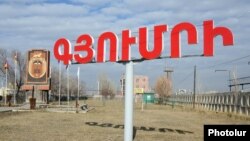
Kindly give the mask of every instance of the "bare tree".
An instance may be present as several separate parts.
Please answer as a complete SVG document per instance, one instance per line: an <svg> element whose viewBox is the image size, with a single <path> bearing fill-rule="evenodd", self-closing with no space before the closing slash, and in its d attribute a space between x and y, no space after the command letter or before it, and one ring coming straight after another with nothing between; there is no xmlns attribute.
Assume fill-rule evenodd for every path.
<svg viewBox="0 0 250 141"><path fill-rule="evenodd" d="M54 96L58 96L59 94L59 71L57 67L53 67L51 70L51 92ZM76 96L78 91L78 87L77 81L78 83L77 77L71 74L69 74L69 93L70 99L73 96L77 97ZM66 97L68 92L67 79L66 69L62 69L64 68L62 66L61 77L61 94L62 98L64 96ZM80 97L85 95L86 93L86 88L84 81L81 80L79 89Z"/></svg>
<svg viewBox="0 0 250 141"><path fill-rule="evenodd" d="M51 70L51 81L50 79L51 83L51 94L55 97L59 92L58 93L59 87L59 73L58 68L54 67L53 67L49 70Z"/></svg>
<svg viewBox="0 0 250 141"><path fill-rule="evenodd" d="M0 70L0 77L4 77L6 72L4 66L4 64L7 62L5 62L7 59L7 50L0 48L0 65L1 63Z"/></svg>
<svg viewBox="0 0 250 141"><path fill-rule="evenodd" d="M160 76L157 80L155 86L155 91L159 96L159 103L162 104L167 98L171 96L172 92L171 83L170 79L169 81L166 76Z"/></svg>
<svg viewBox="0 0 250 141"><path fill-rule="evenodd" d="M11 54L12 57L14 57L14 65L16 62L16 82L14 82L15 80L12 81L15 83L16 83L16 89L17 89L16 93L18 96L18 92L19 93L22 86L23 85L26 78L26 70L27 60L25 56L26 56L25 54L21 54L21 52L13 50ZM15 69L13 72L15 76Z"/></svg>
<svg viewBox="0 0 250 141"><path fill-rule="evenodd" d="M10 88L14 89L16 84L16 94L17 98L20 92L21 88L25 81L26 75L27 55L23 54L19 51L15 50L9 51L5 49L0 48L0 77L2 81L5 79L6 73L4 66L5 63L8 62L8 71L7 71L9 88ZM52 70L51 75L51 91L53 95L58 94L59 86L59 72L58 68L54 67L50 70ZM62 69L64 68L62 66L61 83L61 93L66 96L67 94L67 78L66 69ZM77 77L70 74L69 78L70 90L70 95L77 94ZM80 96L84 95L85 93L85 83L82 81L80 81ZM16 83L15 80L15 67L16 69Z"/></svg>
<svg viewBox="0 0 250 141"><path fill-rule="evenodd" d="M22 52L15 50L11 50L13 51L9 52L5 49L1 49L0 47L0 64L4 64L0 66L0 77L4 77L6 74L5 67L4 69L4 65L7 61L8 65L8 69L7 71L8 79L8 83L11 84L12 88L14 89L16 85L16 95L17 97L19 93L21 88L24 83L24 82L26 75L25 76L26 70L26 59L25 55L21 53ZM16 70L16 76L15 73L15 68ZM15 76L16 78L16 83L15 80Z"/></svg>
<svg viewBox="0 0 250 141"><path fill-rule="evenodd" d="M111 99L115 97L115 87L113 82L107 78L106 73L105 75L104 73L100 75L99 78L100 86L100 90L99 90L101 95L103 96L103 103L105 106L105 101L109 96Z"/></svg>
<svg viewBox="0 0 250 141"><path fill-rule="evenodd" d="M78 92L78 86L77 82L78 84L77 76L69 75L69 94L71 96L69 97L74 96L76 97ZM84 81L82 80L80 80L79 89L79 94L80 100L85 94L86 96L86 85ZM64 92L67 93L67 85L65 82L62 87L64 88ZM65 80L66 83L67 79L67 77Z"/></svg>

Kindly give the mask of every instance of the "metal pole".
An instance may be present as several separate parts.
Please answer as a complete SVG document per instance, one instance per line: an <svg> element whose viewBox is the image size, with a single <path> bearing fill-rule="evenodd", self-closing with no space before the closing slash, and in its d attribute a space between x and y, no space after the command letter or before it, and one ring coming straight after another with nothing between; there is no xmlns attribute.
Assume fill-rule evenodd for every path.
<svg viewBox="0 0 250 141"><path fill-rule="evenodd" d="M125 109L124 126L125 126L124 131L124 141L132 141L133 133L133 62L131 61L126 63L126 69L125 84Z"/></svg>
<svg viewBox="0 0 250 141"><path fill-rule="evenodd" d="M196 90L196 64L194 67L194 83L193 96L193 110L195 108L195 104Z"/></svg>
<svg viewBox="0 0 250 141"><path fill-rule="evenodd" d="M15 88L14 97L14 105L16 105L16 91L17 93L16 86L16 71L17 63L15 59L15 72L14 76L15 74L14 85L14 90Z"/></svg>
<svg viewBox="0 0 250 141"><path fill-rule="evenodd" d="M231 78L231 72L232 71L228 70L229 74L229 92L231 92L230 80Z"/></svg>
<svg viewBox="0 0 250 141"><path fill-rule="evenodd" d="M79 106L79 89L80 85L79 87L80 83L80 67L78 67L78 73L77 71L78 79L78 91L76 101L76 113L78 113L79 109L78 110Z"/></svg>
<svg viewBox="0 0 250 141"><path fill-rule="evenodd" d="M51 89L51 77L52 72L51 65L50 63L49 70L49 85ZM47 103L48 105L51 98L51 90L50 88L47 93L48 97L47 95Z"/></svg>
<svg viewBox="0 0 250 141"><path fill-rule="evenodd" d="M121 81L121 89L122 97L124 97L124 91L123 86L124 76L122 76Z"/></svg>
<svg viewBox="0 0 250 141"><path fill-rule="evenodd" d="M80 86L80 79L78 77L78 89L77 100L79 104L79 98Z"/></svg>
<svg viewBox="0 0 250 141"><path fill-rule="evenodd" d="M99 91L99 81L97 81L97 94L99 95L100 94Z"/></svg>
<svg viewBox="0 0 250 141"><path fill-rule="evenodd" d="M7 90L8 84L8 80L7 71L8 73L7 69L5 69L6 71L6 87L5 100L5 104L6 106L7 98Z"/></svg>
<svg viewBox="0 0 250 141"><path fill-rule="evenodd" d="M59 61L59 96L58 94L59 98L58 101L60 106L60 102L61 92L61 63Z"/></svg>
<svg viewBox="0 0 250 141"><path fill-rule="evenodd" d="M69 66L67 69L67 96L68 108L69 106Z"/></svg>
<svg viewBox="0 0 250 141"><path fill-rule="evenodd" d="M143 99L144 101L143 96L143 92L141 95L142 107L141 111L145 110L144 109L144 103Z"/></svg>
<svg viewBox="0 0 250 141"><path fill-rule="evenodd" d="M99 97L100 94L100 83L98 79L97 83L98 87L97 85L97 93ZM101 94L100 101L102 101L102 96Z"/></svg>

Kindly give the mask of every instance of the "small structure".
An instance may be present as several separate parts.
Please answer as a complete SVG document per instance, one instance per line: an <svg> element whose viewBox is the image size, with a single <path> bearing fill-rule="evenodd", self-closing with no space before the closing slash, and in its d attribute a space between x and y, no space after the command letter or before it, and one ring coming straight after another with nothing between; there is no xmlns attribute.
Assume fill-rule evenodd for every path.
<svg viewBox="0 0 250 141"><path fill-rule="evenodd" d="M36 104L34 103L38 102L41 102L46 101L47 105L48 103L49 95L49 91L51 86L50 81L50 68L49 70L50 62L50 53L48 50L40 49L34 49L36 50L32 50L28 51L27 62L27 66L26 79L25 83L22 87L22 91L23 90L27 91L25 92L32 91L32 96L30 99L31 109L34 109Z"/></svg>
<svg viewBox="0 0 250 141"><path fill-rule="evenodd" d="M134 95L143 93L144 92L149 92L150 90L149 84L149 80L148 76L142 75L135 75L133 79L133 81ZM120 85L122 96L125 96L125 85L126 87L125 81L125 77L123 73L120 79Z"/></svg>
<svg viewBox="0 0 250 141"><path fill-rule="evenodd" d="M1 87L3 88L0 88L0 100L1 102L4 98L5 94L5 88Z"/></svg>
<svg viewBox="0 0 250 141"><path fill-rule="evenodd" d="M155 99L155 94L153 93L144 93L143 96L143 102L146 103L154 103Z"/></svg>
<svg viewBox="0 0 250 141"><path fill-rule="evenodd" d="M5 87L1 87L3 88L0 88L0 101L5 102L3 101L7 102L4 104L9 104L7 105L11 106L11 102L13 102L14 101L12 97L13 97L14 93L14 90L12 89L8 89L10 88L6 89Z"/></svg>

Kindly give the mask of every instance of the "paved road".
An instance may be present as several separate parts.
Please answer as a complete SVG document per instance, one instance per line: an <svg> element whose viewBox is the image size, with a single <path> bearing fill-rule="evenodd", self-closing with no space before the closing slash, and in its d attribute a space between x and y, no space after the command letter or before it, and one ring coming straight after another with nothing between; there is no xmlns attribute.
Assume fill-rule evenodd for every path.
<svg viewBox="0 0 250 141"><path fill-rule="evenodd" d="M0 113L3 112L7 112L12 111L12 107L0 107Z"/></svg>
<svg viewBox="0 0 250 141"><path fill-rule="evenodd" d="M7 112L15 110L27 110L31 107L30 106L29 104L24 104L24 105L17 107L0 107L0 112Z"/></svg>

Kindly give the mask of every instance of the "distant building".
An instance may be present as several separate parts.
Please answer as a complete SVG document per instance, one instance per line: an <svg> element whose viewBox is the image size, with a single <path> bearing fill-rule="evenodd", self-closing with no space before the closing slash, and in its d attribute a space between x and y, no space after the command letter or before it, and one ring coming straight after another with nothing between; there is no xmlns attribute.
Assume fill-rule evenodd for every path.
<svg viewBox="0 0 250 141"><path fill-rule="evenodd" d="M10 88L6 89L5 87L1 87L3 88L0 88L0 96L5 96L7 94L13 94L14 92L14 90L12 89L8 89ZM7 90L7 91L6 92L6 90Z"/></svg>
<svg viewBox="0 0 250 141"><path fill-rule="evenodd" d="M143 92L149 92L150 91L149 86L149 81L148 76L139 75L135 75L134 78L134 87L135 91L137 89L143 89Z"/></svg>
<svg viewBox="0 0 250 141"><path fill-rule="evenodd" d="M178 95L187 94L187 90L185 89L179 89L177 93Z"/></svg>
<svg viewBox="0 0 250 141"><path fill-rule="evenodd" d="M0 88L0 96L4 96L4 93L5 89L4 88Z"/></svg>
<svg viewBox="0 0 250 141"><path fill-rule="evenodd" d="M134 90L134 94L139 93L150 92L149 81L149 80L148 76L140 75L134 75L134 82L133 86ZM123 74L120 79L120 83L121 93L123 97L125 94L125 75Z"/></svg>

